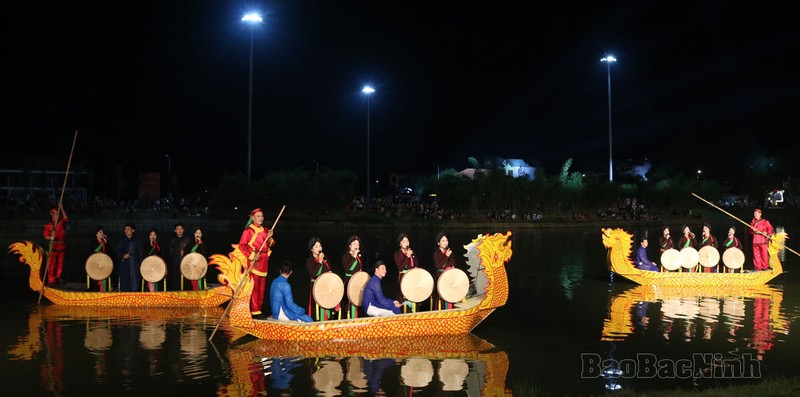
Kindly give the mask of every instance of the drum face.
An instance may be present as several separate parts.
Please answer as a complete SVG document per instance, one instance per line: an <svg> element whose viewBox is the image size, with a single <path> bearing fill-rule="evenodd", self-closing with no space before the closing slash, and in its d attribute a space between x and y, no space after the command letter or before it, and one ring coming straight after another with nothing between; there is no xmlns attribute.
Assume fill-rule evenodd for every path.
<svg viewBox="0 0 800 397"><path fill-rule="evenodd" d="M745 256L741 249L734 247L726 249L722 256L723 262L728 269L740 269L743 265L745 261Z"/></svg>
<svg viewBox="0 0 800 397"><path fill-rule="evenodd" d="M441 299L450 303L460 302L465 298L469 288L469 278L463 270L454 268L445 271L440 275L437 281L437 291Z"/></svg>
<svg viewBox="0 0 800 397"><path fill-rule="evenodd" d="M367 272L360 271L353 274L350 278L347 287L347 295L350 302L351 303L356 306L361 306L363 297L363 292L370 278Z"/></svg>
<svg viewBox="0 0 800 397"><path fill-rule="evenodd" d="M679 251L675 249L668 249L662 253L661 257L661 261L662 265L665 269L673 271L679 269L682 265L682 257Z"/></svg>
<svg viewBox="0 0 800 397"><path fill-rule="evenodd" d="M326 272L319 276L314 283L312 293L315 302L321 307L328 309L333 309L340 303L344 295L344 285L342 280L336 273L330 272Z"/></svg>
<svg viewBox="0 0 800 397"><path fill-rule="evenodd" d="M113 260L107 254L100 252L91 254L86 262L85 267L87 274L94 280L103 280L109 277L113 269Z"/></svg>
<svg viewBox="0 0 800 397"><path fill-rule="evenodd" d="M154 283L161 281L164 277L166 273L166 263L160 256L152 255L145 258L142 262L140 269L142 276L147 282Z"/></svg>
<svg viewBox="0 0 800 397"><path fill-rule="evenodd" d="M180 267L181 272L184 277L189 280L197 280L205 276L208 266L207 260L203 255L196 252L192 252L184 256L181 262Z"/></svg>
<svg viewBox="0 0 800 397"><path fill-rule="evenodd" d="M691 247L685 247L680 250L680 254L682 258L682 264L683 268L688 269L694 268L699 262L699 254L697 250Z"/></svg>
<svg viewBox="0 0 800 397"><path fill-rule="evenodd" d="M719 262L720 258L719 251L714 247L710 246L706 246L701 248L698 252L699 256L699 263L704 267L709 268L716 267Z"/></svg>
<svg viewBox="0 0 800 397"><path fill-rule="evenodd" d="M408 271L403 277L401 283L401 292L406 299L413 302L421 302L429 298L433 292L434 282L433 278L427 270L420 268L415 268Z"/></svg>

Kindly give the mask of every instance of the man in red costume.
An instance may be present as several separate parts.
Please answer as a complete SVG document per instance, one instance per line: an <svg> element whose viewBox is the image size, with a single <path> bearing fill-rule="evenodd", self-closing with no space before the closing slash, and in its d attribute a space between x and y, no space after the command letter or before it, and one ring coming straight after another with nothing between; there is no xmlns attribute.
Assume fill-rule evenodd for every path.
<svg viewBox="0 0 800 397"><path fill-rule="evenodd" d="M250 273L250 278L253 283L253 291L251 297L250 305L251 315L256 316L262 315L262 308L266 283L265 282L268 271L268 266L270 247L275 243L272 238L273 232L262 226L264 219L263 212L259 207L250 212L250 221L243 233L239 242L239 249L248 260L248 265L252 265L252 269Z"/></svg>
<svg viewBox="0 0 800 397"><path fill-rule="evenodd" d="M47 286L53 286L62 283L61 275L63 270L64 254L66 246L65 241L66 233L65 226L68 218L62 206L50 210L51 221L45 225L43 234L45 239L52 242L48 260L47 271Z"/></svg>
<svg viewBox="0 0 800 397"><path fill-rule="evenodd" d="M755 270L765 270L769 267L768 246L770 236L774 233L773 227L768 220L761 218L762 212L760 209L755 209L753 217L750 224L751 228L750 233L752 236L754 263Z"/></svg>

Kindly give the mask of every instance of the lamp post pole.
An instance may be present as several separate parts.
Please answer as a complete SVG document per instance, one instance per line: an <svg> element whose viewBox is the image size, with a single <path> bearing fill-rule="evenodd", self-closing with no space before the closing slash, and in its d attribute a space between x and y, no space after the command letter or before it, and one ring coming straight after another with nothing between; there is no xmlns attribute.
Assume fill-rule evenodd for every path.
<svg viewBox="0 0 800 397"><path fill-rule="evenodd" d="M371 187L370 164L370 97L376 90L372 87L368 85L362 88L362 93L366 95L367 101L367 163L366 177L367 187L367 200L369 201L371 198Z"/></svg>
<svg viewBox="0 0 800 397"><path fill-rule="evenodd" d="M242 20L250 24L250 46L249 69L249 83L248 106L248 125L247 148L247 180L249 185L251 178L252 152L252 114L253 92L253 63L254 41L254 31L256 24L262 22L261 16L255 13L250 13L243 16Z"/></svg>
<svg viewBox="0 0 800 397"><path fill-rule="evenodd" d="M608 111L609 145L609 182L613 182L613 167L612 144L612 116L611 93L611 80L610 69L611 63L616 62L616 58L610 55L608 55L601 59L601 62L605 62L607 65L608 98Z"/></svg>

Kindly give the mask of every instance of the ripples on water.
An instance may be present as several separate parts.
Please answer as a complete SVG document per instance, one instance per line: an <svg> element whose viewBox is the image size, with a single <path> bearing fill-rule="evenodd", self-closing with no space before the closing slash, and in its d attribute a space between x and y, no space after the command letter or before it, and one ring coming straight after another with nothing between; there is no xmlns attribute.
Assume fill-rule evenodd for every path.
<svg viewBox="0 0 800 397"><path fill-rule="evenodd" d="M725 294L712 293L688 295L649 292L618 277L610 284L599 228L514 231L514 256L507 266L510 288L509 302L484 321L475 331L493 348L444 356L406 356L368 354L362 349L310 352L268 350L262 341L249 339L222 325L212 344L206 340L222 314L223 307L188 311L149 309L109 312L104 309L63 308L46 303L35 305L36 295L27 290L27 275L15 257L7 256L4 271L7 282L20 285L14 292L21 302L9 302L0 334L8 351L0 375L6 389L18 395L100 395L121 392L138 395L254 395L263 390L270 394L407 394L411 391L433 394L459 390L456 394L496 395L530 379L535 388L560 396L565 393L602 394L612 383L625 389L652 390L695 387L692 380L581 378L581 354L592 353L605 358L630 359L643 352L671 359L689 359L693 353L713 353L735 358L750 353L763 363L764 375L797 376L796 353L800 347L792 329L800 313L800 280L795 275L800 261L792 255L783 255L787 272L776 279L768 289ZM393 251L398 230L377 231L335 230L321 236L331 257L341 252L348 235L358 233L366 250L383 259ZM302 264L310 232L286 229L279 235L280 248L276 253ZM432 249L435 230L409 230L416 252ZM210 233L208 239L218 243L213 252L225 252L228 242L238 238L238 232ZM475 236L472 231L453 231L450 239L453 246ZM307 279L294 278L295 298L307 296ZM74 261L94 247L75 241L71 248ZM82 279L82 265L65 265L75 281Z"/></svg>
<svg viewBox="0 0 800 397"><path fill-rule="evenodd" d="M391 349L392 342L377 343L359 353L358 342L343 342L311 352L297 352L290 344L276 350L275 343L245 337L231 344L228 339L243 336L223 325L213 344L207 340L224 309L220 307L209 309L119 309L85 308L43 305L31 307L28 313L28 329L8 350L9 359L30 368L37 367L38 371L27 371L9 388L16 392L64 394L122 391L140 394L170 395L192 389L202 390L201 395L256 395L263 392L290 394L347 395L423 391L469 391L480 393L486 385L486 360L495 371L491 376L492 388L503 390L508 359L503 351L490 351L493 346L471 335L461 337L463 343L448 347L448 351L414 352L410 357ZM385 346L388 351L374 346Z"/></svg>

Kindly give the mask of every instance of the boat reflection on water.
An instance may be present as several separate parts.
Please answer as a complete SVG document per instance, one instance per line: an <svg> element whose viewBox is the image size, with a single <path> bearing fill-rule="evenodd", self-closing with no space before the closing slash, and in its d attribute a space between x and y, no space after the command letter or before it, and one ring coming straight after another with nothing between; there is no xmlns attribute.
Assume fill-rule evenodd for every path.
<svg viewBox="0 0 800 397"><path fill-rule="evenodd" d="M507 355L490 343L471 334L458 335L315 342L257 340L229 348L226 354L231 365L232 383L219 389L219 395L255 395L267 392L288 395L316 394L321 395L349 395L365 393L380 395L401 393L407 395L419 390L432 391L464 391L469 394L490 395L510 395L511 391L504 386L508 365ZM293 378L310 375L310 382L301 382Z"/></svg>
<svg viewBox="0 0 800 397"><path fill-rule="evenodd" d="M604 322L601 341L623 341L635 333L645 333L652 325L651 312L653 307L659 307L659 331L665 340L677 339L686 342L719 338L731 343L747 342L746 349L752 349L757 359L762 360L765 352L770 350L777 340L778 334L788 335L791 320L782 308L783 292L781 288L767 284L747 287L670 288L647 286L638 286L611 296L607 317ZM752 324L745 325L748 319L752 319Z"/></svg>
<svg viewBox="0 0 800 397"><path fill-rule="evenodd" d="M38 361L41 379L41 389L53 394L69 393L64 376L65 362L70 362L70 368L74 371L87 353L94 360L92 364L94 377L87 387L99 387L113 379L120 382L123 389L132 390L142 386L136 383L141 376L164 377L168 368L177 372L168 375L178 379L200 379L210 376L206 363L209 351L205 329L222 315L223 308L154 308L90 307L51 305L36 305L29 311L27 334L17 338L17 342L8 349L9 360L28 361ZM181 353L178 357L168 357L169 347L179 345Z"/></svg>

